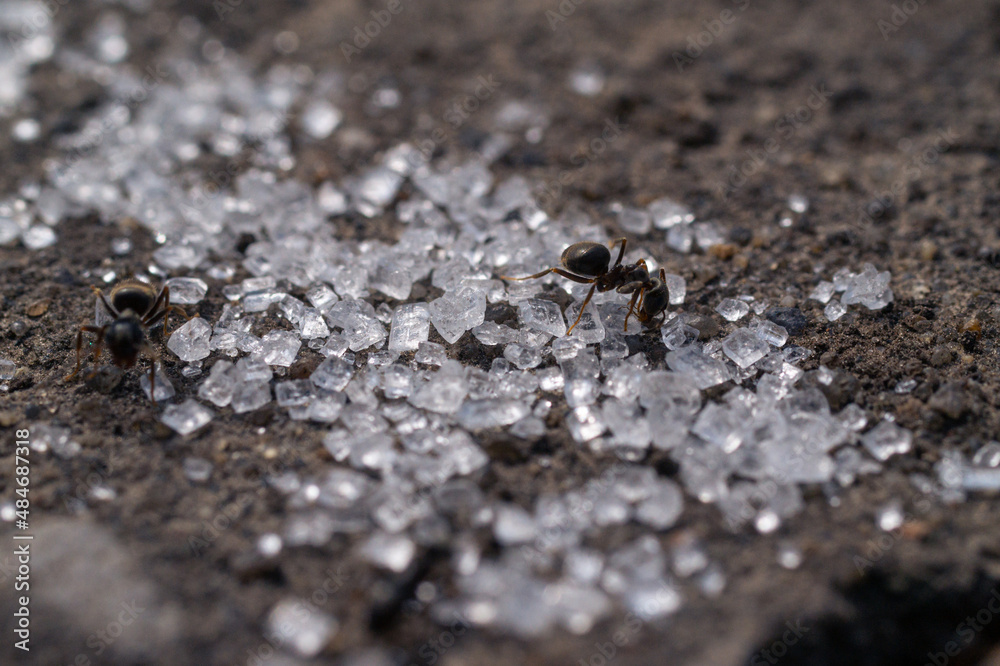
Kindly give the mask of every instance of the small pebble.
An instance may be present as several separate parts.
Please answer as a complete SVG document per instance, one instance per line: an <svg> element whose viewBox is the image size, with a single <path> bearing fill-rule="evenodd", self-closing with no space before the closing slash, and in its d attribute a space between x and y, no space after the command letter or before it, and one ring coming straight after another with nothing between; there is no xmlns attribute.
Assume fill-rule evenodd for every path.
<svg viewBox="0 0 1000 666"><path fill-rule="evenodd" d="M794 336L801 335L804 331L808 322L806 315L797 307L773 307L766 311L765 316L767 319L785 328L790 336Z"/></svg>

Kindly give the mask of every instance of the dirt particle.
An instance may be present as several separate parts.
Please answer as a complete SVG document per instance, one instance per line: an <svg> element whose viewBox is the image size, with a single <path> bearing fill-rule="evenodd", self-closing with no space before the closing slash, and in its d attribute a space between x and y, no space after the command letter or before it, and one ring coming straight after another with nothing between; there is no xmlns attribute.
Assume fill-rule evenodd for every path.
<svg viewBox="0 0 1000 666"><path fill-rule="evenodd" d="M768 320L785 328L789 335L794 336L801 335L804 331L808 323L807 317L798 307L773 307L766 311L765 316Z"/></svg>
<svg viewBox="0 0 1000 666"><path fill-rule="evenodd" d="M50 299L45 298L36 301L28 305L26 312L27 316L34 318L40 317L48 311L51 301Z"/></svg>
<svg viewBox="0 0 1000 666"><path fill-rule="evenodd" d="M933 367L940 368L952 362L954 355L952 351L946 347L939 345L932 350L930 357L930 363Z"/></svg>
<svg viewBox="0 0 1000 666"><path fill-rule="evenodd" d="M948 383L937 390L928 402L928 406L932 409L945 415L952 419L958 419L969 410L969 403L966 393L961 385L954 383Z"/></svg>
<svg viewBox="0 0 1000 666"><path fill-rule="evenodd" d="M738 250L737 246L730 244L717 244L709 247L707 253L722 260L728 260L732 258Z"/></svg>

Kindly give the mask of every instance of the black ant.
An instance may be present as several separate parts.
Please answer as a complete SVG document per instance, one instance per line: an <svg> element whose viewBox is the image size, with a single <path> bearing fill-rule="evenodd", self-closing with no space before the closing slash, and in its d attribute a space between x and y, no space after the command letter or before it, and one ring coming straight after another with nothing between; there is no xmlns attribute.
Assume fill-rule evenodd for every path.
<svg viewBox="0 0 1000 666"><path fill-rule="evenodd" d="M106 310L113 318L112 322L102 326L84 325L78 330L76 346L77 361L74 371L65 377L63 381L69 381L78 375L81 368L83 332L93 333L97 336L93 355L94 361L98 359L105 343L115 366L126 368L134 366L140 353L145 352L152 360L150 375L150 389L152 401L155 406L155 378L158 355L148 342L146 330L162 320L165 335L169 313L176 312L187 319L191 319L179 306L171 305L169 287L165 285L157 292L152 286L136 280L124 280L111 290L110 301L99 288L91 287Z"/></svg>
<svg viewBox="0 0 1000 666"><path fill-rule="evenodd" d="M619 238L608 246L590 241L582 241L569 246L563 251L560 261L563 267L554 267L530 276L519 278L500 276L509 280L525 280L539 278L552 272L576 282L592 285L581 307L577 319L567 331L567 336L579 322L586 307L595 291L606 292L613 289L620 293L632 293L625 321L626 333L628 319L634 312L641 323L646 323L658 314L664 312L668 304L667 290L664 282L665 272L661 269L659 278L651 278L644 258L632 264L622 264L627 244L627 238ZM611 249L620 244L620 248L616 261L611 265Z"/></svg>

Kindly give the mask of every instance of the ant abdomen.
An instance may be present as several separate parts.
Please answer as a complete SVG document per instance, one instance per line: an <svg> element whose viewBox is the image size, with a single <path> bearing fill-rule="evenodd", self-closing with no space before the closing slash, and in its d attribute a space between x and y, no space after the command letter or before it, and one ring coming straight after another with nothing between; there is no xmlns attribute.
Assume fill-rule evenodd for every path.
<svg viewBox="0 0 1000 666"><path fill-rule="evenodd" d="M586 277L598 277L608 273L611 257L610 249L606 245L588 241L582 241L569 246L563 252L561 256L561 263L568 270L578 275Z"/></svg>

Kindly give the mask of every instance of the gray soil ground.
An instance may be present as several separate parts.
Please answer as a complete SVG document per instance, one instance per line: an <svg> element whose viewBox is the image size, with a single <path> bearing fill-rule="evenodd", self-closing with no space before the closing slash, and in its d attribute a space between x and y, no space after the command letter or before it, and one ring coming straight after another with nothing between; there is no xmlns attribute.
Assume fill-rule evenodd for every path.
<svg viewBox="0 0 1000 666"><path fill-rule="evenodd" d="M246 0L220 19L210 2L158 2L164 22L195 14L219 40L262 69L282 58L271 45L277 31L294 30L302 44L292 58L318 68L338 66L351 78L346 122L363 133L297 149L297 178L341 177L402 140L420 140L483 75L499 81L490 108L504 99L534 99L553 119L540 144L519 143L493 170L499 179L514 174L565 186L546 203L552 213L582 198L618 236L610 201L640 205L669 194L729 231L732 245L716 254L673 254L658 238L631 239L688 281L689 309L709 314L722 297L747 293L802 307L809 322L794 342L817 352L802 367L836 369L831 403L855 402L875 414L889 412L914 433L914 452L843 492L835 508L819 493L807 496L807 509L770 536L725 531L717 509L689 501L680 525L697 533L727 574L727 588L717 600L690 593L682 610L663 627L643 627L616 650L615 664L692 664L786 664L925 664L933 653L949 664L1000 664L1000 621L985 623L967 641L959 624L983 609L1000 584L1000 497L980 494L952 506L922 496L907 479L914 471L929 474L943 449L971 452L1000 433L1000 305L1000 4L983 0L930 3L842 2L583 2L553 28L547 13L561 11L557 1L403 2L404 10L372 44L346 64L338 44L381 3ZM101 270L140 270L150 263L155 242L140 229L131 234L137 248L124 260L107 249L123 229L88 218L63 221L57 245L34 253L19 246L0 248L0 348L20 368L0 403L0 497L13 497L14 430L32 423L58 422L73 428L85 450L73 459L33 456L32 515L37 531L33 579L33 649L28 658L12 649L11 580L4 572L1 662L49 664L91 663L246 664L261 646L262 621L278 599L309 594L331 569L344 574L325 606L343 625L320 663L373 646L396 647L402 664L600 664L600 650L627 621L615 616L581 638L559 632L532 642L482 632L464 631L448 650L419 651L444 630L407 600L414 580L386 581L365 564L342 558L348 540L285 552L276 564L247 561L257 535L280 529L284 502L259 480L272 467L300 470L327 459L320 428L292 421L271 407L244 419L226 411L197 435L183 439L159 423L132 370L112 389L60 381L72 367L75 330L93 313L89 286ZM497 430L483 439L494 463L481 484L486 494L522 503L602 465L599 457L573 444L563 427L527 444ZM830 325L817 302L805 300L818 278L869 261L892 273L896 301L883 311L858 310ZM52 64L34 71L30 92L45 136L66 130L99 99L99 89L64 88ZM0 121L0 192L39 176L49 143L13 144L8 121ZM142 631L126 632L100 655L91 637L117 615L125 595L136 598ZM594 62L608 72L606 88L592 99L566 93L566 77L581 62ZM153 63L165 36L144 18L128 26L134 64ZM390 77L407 100L400 108L372 118L363 109L372 86ZM482 112L440 144L446 155L471 149L493 116ZM874 509L895 497L902 501L908 522L890 539L875 526ZM97 13L93 7L67 6L57 18L65 40L78 40ZM222 510L234 510L233 523L196 556L187 540ZM363 237L399 234L388 217L342 222L342 233ZM449 589L447 552L427 552L418 575ZM191 485L180 463L193 454L216 464L211 484ZM802 567L789 571L776 563L776 545L789 538L805 551ZM789 194L808 196L811 209L788 227L779 224ZM200 379L182 379L176 357L163 353L179 394L193 394ZM609 120L625 127L599 155L587 151ZM115 501L79 503L95 480L116 489ZM197 311L214 318L225 302L215 282ZM478 346L457 344L451 350L461 360L490 367ZM322 358L307 353L290 374L304 377ZM920 382L913 394L896 394L893 387L907 377ZM653 360L664 352L653 335L640 344ZM625 542L640 530L632 524L610 538ZM788 625L808 630L791 646ZM670 476L672 463L664 456L657 469ZM103 562L95 576L80 561ZM512 314L500 307L487 316L499 320ZM4 554L13 528L3 525Z"/></svg>

